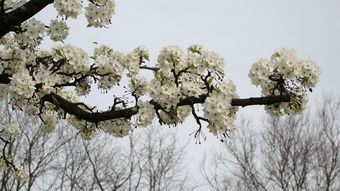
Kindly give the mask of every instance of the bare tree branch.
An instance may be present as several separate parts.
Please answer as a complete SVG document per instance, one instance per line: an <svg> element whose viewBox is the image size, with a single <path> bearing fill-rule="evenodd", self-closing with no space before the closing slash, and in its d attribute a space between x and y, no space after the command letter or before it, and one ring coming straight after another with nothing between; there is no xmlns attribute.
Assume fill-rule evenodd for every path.
<svg viewBox="0 0 340 191"><path fill-rule="evenodd" d="M258 190L283 190L281 191L294 190L298 191L307 190L337 190L339 187L340 178L339 174L340 170L340 133L339 129L340 119L340 101L334 98L325 98L315 114L309 113L308 111L300 115L294 115L281 118L272 118L264 125L264 129L259 129L255 132L253 127L243 123L239 126L237 135L226 143L226 148L228 152L218 156L216 160L212 162L212 168L216 170L207 171L207 166L203 167L202 171L207 181L214 190L226 190L227 187L233 190L243 190L247 191ZM230 182L223 182L226 178Z"/></svg>

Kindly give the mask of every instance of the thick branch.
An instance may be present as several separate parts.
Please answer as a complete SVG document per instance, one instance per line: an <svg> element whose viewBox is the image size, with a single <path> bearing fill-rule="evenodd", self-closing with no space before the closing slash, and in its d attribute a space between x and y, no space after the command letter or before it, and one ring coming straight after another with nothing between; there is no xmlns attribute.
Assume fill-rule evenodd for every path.
<svg viewBox="0 0 340 191"><path fill-rule="evenodd" d="M110 110L102 112L97 112L91 113L93 112L86 111L78 106L78 104L70 102L58 95L53 93L45 95L43 99L59 107L68 113L76 116L81 119L95 123L101 122L102 121L115 119L120 118L125 118L129 119L134 115L138 113L138 108L132 107L120 110ZM264 97L241 99L232 99L231 106L241 106L243 107L253 105L270 105L275 103L286 102L290 102L290 96L267 96L269 97ZM207 95L202 95L198 98L194 97L189 97L180 101L177 106L192 105L198 103L204 103L205 99L206 99ZM156 110L160 109L160 105L154 101L150 101L151 104L153 104Z"/></svg>
<svg viewBox="0 0 340 191"><path fill-rule="evenodd" d="M290 96L288 95L284 95L282 96L276 96L258 97L254 97L243 99L232 99L231 105L234 106L239 106L243 107L253 105L271 105L276 103L285 102L290 102Z"/></svg>
<svg viewBox="0 0 340 191"><path fill-rule="evenodd" d="M8 13L4 13L4 14L0 13L0 38L4 36L6 34L11 31L16 27L33 16L44 8L48 5L54 2L54 0L31 0L26 3L20 7Z"/></svg>
<svg viewBox="0 0 340 191"><path fill-rule="evenodd" d="M79 103L73 103L69 101L54 93L45 95L42 99L42 101L46 101L51 103L56 106L62 109L67 113L74 115L80 119L95 123L103 121L115 119L120 118L125 118L129 119L134 115L138 113L138 108L132 107L120 110L110 110L102 112L93 112L87 111L79 107ZM242 107L254 105L269 105L282 102L290 102L290 95L285 95L283 96L274 96L260 97L256 97L241 99L238 98L232 99L231 104L233 106L240 106ZM180 106L189 105L193 105L199 103L204 103L206 98L207 98L207 94L204 94L198 97L189 97L181 100L177 105ZM10 82L9 75L5 74L0 74L0 84L9 84ZM153 104L155 109L158 110L162 107L155 101L151 100L150 103Z"/></svg>
<svg viewBox="0 0 340 191"><path fill-rule="evenodd" d="M276 96L256 97L246 98L240 99L236 98L232 99L231 104L233 106L240 106L242 107L254 105L271 105L277 103L286 102L290 102L290 96L288 95L285 95L281 96ZM178 105L178 106L185 105L191 105L197 103L204 103L205 100L207 96L205 93L203 96L202 94L199 98L193 97L189 97L181 101Z"/></svg>
<svg viewBox="0 0 340 191"><path fill-rule="evenodd" d="M131 108L124 109L120 110L110 110L102 112L92 112L94 113L85 110L79 107L78 104L70 102L67 100L56 94L52 93L44 96L42 100L47 101L58 107L59 107L68 113L74 115L80 119L82 119L90 122L97 123L101 121L103 121L120 118L130 118L134 115L137 114L138 110Z"/></svg>
<svg viewBox="0 0 340 191"><path fill-rule="evenodd" d="M0 74L0 84L9 84L10 82L10 78L11 76L5 73L1 73L3 74Z"/></svg>
<svg viewBox="0 0 340 191"><path fill-rule="evenodd" d="M160 69L158 67L154 67L144 66L140 66L140 69L144 69L154 71L156 72Z"/></svg>

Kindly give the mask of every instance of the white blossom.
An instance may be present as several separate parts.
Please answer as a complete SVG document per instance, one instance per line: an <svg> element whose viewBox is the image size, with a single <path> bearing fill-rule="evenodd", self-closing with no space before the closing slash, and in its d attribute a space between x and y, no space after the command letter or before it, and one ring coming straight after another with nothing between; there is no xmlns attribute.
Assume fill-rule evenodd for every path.
<svg viewBox="0 0 340 191"><path fill-rule="evenodd" d="M102 1L104 0L98 1L100 0L94 0L96 1L92 1L96 4L90 3L89 3L88 7L85 8L86 12L86 14L85 15L89 24L89 26L100 27L106 26L106 25L110 24L110 21L112 17L115 13L114 9L115 5L114 1L112 0L108 0Z"/></svg>
<svg viewBox="0 0 340 191"><path fill-rule="evenodd" d="M319 67L315 63L309 59L300 60L295 51L291 49L281 48L274 52L270 61L261 59L252 65L249 76L253 84L257 86L260 85L262 89L262 93L264 96L277 95L289 95L292 100L288 103L278 103L264 107L265 109L270 115L278 117L286 113L292 113L297 114L303 111L306 106L308 98L306 92L312 88L314 88L319 79L320 71Z"/></svg>
<svg viewBox="0 0 340 191"><path fill-rule="evenodd" d="M205 67L210 71L215 71L223 74L224 68L224 59L215 52L209 51L203 51L202 56L203 60L201 63L200 67L205 68Z"/></svg>
<svg viewBox="0 0 340 191"><path fill-rule="evenodd" d="M4 130L4 134L9 137L13 140L17 138L20 135L21 131L21 130L18 125L14 124L7 124L6 126L5 124Z"/></svg>
<svg viewBox="0 0 340 191"><path fill-rule="evenodd" d="M55 20L51 20L50 27L49 25L48 33L50 36L51 40L56 41L61 41L66 39L69 33L69 28L66 23L67 22Z"/></svg>
<svg viewBox="0 0 340 191"><path fill-rule="evenodd" d="M49 110L45 110L41 116L43 121L43 125L41 129L44 132L48 133L52 132L55 128L56 127L57 119L58 116L57 112Z"/></svg>
<svg viewBox="0 0 340 191"><path fill-rule="evenodd" d="M118 84L120 81L122 77L123 73L123 64L124 55L122 54L117 52L113 52L113 50L107 46L103 45L102 45L94 50L94 59L96 66L97 73L100 74L98 87L101 89L109 89Z"/></svg>
<svg viewBox="0 0 340 191"><path fill-rule="evenodd" d="M95 124L90 122L86 122L85 120L81 120L79 119L75 116L72 115L68 117L68 121L69 121L71 125L80 131L80 136L85 140L89 140L93 139L96 135L96 126Z"/></svg>
<svg viewBox="0 0 340 191"><path fill-rule="evenodd" d="M140 107L137 116L138 122L138 126L145 127L146 127L151 124L153 119L154 119L155 115L155 113L154 106L148 102L138 102L138 106Z"/></svg>
<svg viewBox="0 0 340 191"><path fill-rule="evenodd" d="M237 107L231 106L231 99L237 97L235 85L230 81L224 82L215 90L207 97L203 105L204 107L203 112L204 110L204 117L209 120L209 124L207 127L211 133L215 135L228 134L229 136L229 132L234 128L233 124L236 118L236 113L238 109Z"/></svg>
<svg viewBox="0 0 340 191"><path fill-rule="evenodd" d="M145 95L148 91L148 82L146 78L142 76L137 76L135 77L130 79L129 87L134 94L135 95L139 97Z"/></svg>
<svg viewBox="0 0 340 191"><path fill-rule="evenodd" d="M6 162L2 157L0 160L0 172L2 172L6 170L7 166Z"/></svg>
<svg viewBox="0 0 340 191"><path fill-rule="evenodd" d="M179 123L183 123L186 117L190 114L191 110L192 110L190 106L180 106L176 108L177 109L172 108L168 111L161 111L160 113L160 117L165 124L170 125L178 125Z"/></svg>
<svg viewBox="0 0 340 191"><path fill-rule="evenodd" d="M45 25L41 22L37 20L34 18L31 19L23 23L21 26L24 31L25 32L20 33L16 35L16 39L21 42L27 44L34 44L37 39L45 32Z"/></svg>
<svg viewBox="0 0 340 191"><path fill-rule="evenodd" d="M90 124L88 125L87 125L82 128L81 127L80 133L81 137L85 140L92 140L96 135L96 126L94 124Z"/></svg>
<svg viewBox="0 0 340 191"><path fill-rule="evenodd" d="M167 83L163 85L157 80L153 80L150 85L149 91L149 95L152 99L166 108L171 108L169 107L176 106L178 102L179 103L181 96L180 89L172 82L167 82Z"/></svg>
<svg viewBox="0 0 340 191"><path fill-rule="evenodd" d="M89 59L87 53L83 50L77 47L68 44L63 46L58 46L54 48L54 57L57 59L65 59L66 63L61 66L60 70L63 72L67 73L71 73L75 72L75 73L88 71L89 67Z"/></svg>
<svg viewBox="0 0 340 191"><path fill-rule="evenodd" d="M61 90L58 93L59 95L70 102L75 103L79 102L80 98L79 97L76 93L76 92L63 89L59 89Z"/></svg>
<svg viewBox="0 0 340 191"><path fill-rule="evenodd" d="M27 166L21 165L16 165L15 168L15 177L18 181L22 181L26 178L27 178L29 171L28 173L28 169Z"/></svg>
<svg viewBox="0 0 340 191"><path fill-rule="evenodd" d="M83 5L82 4L82 0L55 0L54 2L54 6L58 12L59 15L61 16L73 18L77 18L78 15L82 13L82 9Z"/></svg>
<svg viewBox="0 0 340 191"><path fill-rule="evenodd" d="M8 85L6 84L0 84L0 101L4 100L7 96L8 94Z"/></svg>
<svg viewBox="0 0 340 191"><path fill-rule="evenodd" d="M23 5L25 2L26 4L26 0L5 0L3 4L5 12L6 13L16 9Z"/></svg>
<svg viewBox="0 0 340 191"><path fill-rule="evenodd" d="M131 124L130 120L120 118L118 119L117 119L106 121L101 122L99 127L105 132L113 136L118 137L123 137L128 135L131 130Z"/></svg>
<svg viewBox="0 0 340 191"><path fill-rule="evenodd" d="M42 96L48 94L54 90L54 88L53 86L57 83L59 79L57 75L55 74L50 74L50 71L41 69L42 70L39 70L33 75L36 83L41 85L40 89L39 90L39 94L42 98Z"/></svg>
<svg viewBox="0 0 340 191"><path fill-rule="evenodd" d="M10 83L9 88L11 95L14 99L27 98L28 98L32 97L34 92L35 92L35 87L36 81L33 80L29 73L29 71L23 68L16 73L15 72L11 78L11 82Z"/></svg>

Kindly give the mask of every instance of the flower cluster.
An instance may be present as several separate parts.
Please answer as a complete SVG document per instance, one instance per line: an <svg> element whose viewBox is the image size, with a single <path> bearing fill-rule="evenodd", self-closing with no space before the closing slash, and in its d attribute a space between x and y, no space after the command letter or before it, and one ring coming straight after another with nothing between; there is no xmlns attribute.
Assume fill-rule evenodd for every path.
<svg viewBox="0 0 340 191"><path fill-rule="evenodd" d="M5 160L1 158L0 161L0 172L5 171L7 167L6 161Z"/></svg>
<svg viewBox="0 0 340 191"><path fill-rule="evenodd" d="M15 170L15 178L19 181L23 181L28 175L28 170L27 166L21 165L16 165Z"/></svg>
<svg viewBox="0 0 340 191"><path fill-rule="evenodd" d="M145 95L148 91L148 82L146 78L141 76L137 76L133 78L131 78L129 85L129 87L135 96L139 97Z"/></svg>
<svg viewBox="0 0 340 191"><path fill-rule="evenodd" d="M139 73L141 62L142 64L145 60L149 60L149 52L147 48L143 46L136 47L133 51L126 55L125 60L125 66L129 73L128 74L129 77L134 77Z"/></svg>
<svg viewBox="0 0 340 191"><path fill-rule="evenodd" d="M22 69L12 75L10 84L9 89L12 97L16 99L29 98L31 98L33 95L35 91L35 87L36 81L33 80L31 75L30 75L28 70L24 69Z"/></svg>
<svg viewBox="0 0 340 191"><path fill-rule="evenodd" d="M220 56L217 53L208 51L204 51L202 54L202 56L204 59L202 63L204 63L206 66L208 70L208 71L222 73L223 75L224 67L224 59ZM205 66L200 66L203 67Z"/></svg>
<svg viewBox="0 0 340 191"><path fill-rule="evenodd" d="M89 59L87 53L83 50L77 47L68 44L63 46L58 46L54 48L54 55L55 59L60 60L64 59L67 62L60 67L60 71L65 73L68 74L76 73L88 71L89 67Z"/></svg>
<svg viewBox="0 0 340 191"><path fill-rule="evenodd" d="M204 107L203 112L204 110L204 117L209 120L209 126L208 124L209 131L215 135L219 135L221 134L225 136L229 136L231 131L232 132L234 128L233 124L236 118L236 113L238 109L237 107L231 106L231 99L237 97L235 85L231 81L227 81L222 83L208 96L203 105Z"/></svg>
<svg viewBox="0 0 340 191"><path fill-rule="evenodd" d="M314 62L309 59L299 59L295 51L290 49L282 48L274 52L270 60L261 59L253 64L249 73L249 76L253 84L262 88L262 93L264 96L277 95L290 95L292 100L288 103L279 103L268 106L265 107L266 111L275 116L280 116L286 113L299 113L305 109L307 101L307 96L306 91L308 90L312 91L318 81L320 73L320 69Z"/></svg>
<svg viewBox="0 0 340 191"><path fill-rule="evenodd" d="M44 132L49 133L53 131L55 129L57 121L58 114L54 111L50 110L45 110L41 116L41 117L43 121L43 127L40 129Z"/></svg>
<svg viewBox="0 0 340 191"><path fill-rule="evenodd" d="M205 72L216 73L223 76L224 72L224 59L219 55L215 52L204 49L202 46L198 45L193 45L188 48L189 51L188 56L188 63L189 63L197 68L197 73L202 74Z"/></svg>
<svg viewBox="0 0 340 191"><path fill-rule="evenodd" d="M103 45L95 49L94 54L95 62L96 66L96 70L100 76L99 79L99 88L104 89L109 89L118 84L121 79L123 72L124 67L122 63L122 59L125 56L117 52L113 52L113 50L106 46Z"/></svg>
<svg viewBox="0 0 340 191"><path fill-rule="evenodd" d="M161 122L171 125L181 123L190 113L194 108L190 106L177 106L181 99L185 99L189 97L194 97L198 98L202 95L208 95L204 104L204 117L209 123L208 127L213 134L217 135L219 134L230 135L233 130L233 123L235 119L237 108L231 106L231 99L237 96L235 86L229 81L223 83L224 72L223 74L224 60L217 53L209 51L198 45L194 45L188 48L187 54L182 51L178 46L169 46L162 49L158 58L158 63L159 71L155 74L155 79L151 81L149 96L155 101L162 106L163 110L158 113ZM195 113L194 116L198 122L203 119Z"/></svg>
<svg viewBox="0 0 340 191"><path fill-rule="evenodd" d="M9 52L11 53L11 56L8 58L12 61L8 63L8 65L11 67L8 67L6 71L8 74L12 74L25 69L27 70L27 65L36 65L36 61L35 63L37 56L34 52L28 49L21 49L23 48L16 46L14 46L9 48ZM14 66L10 66L12 63Z"/></svg>
<svg viewBox="0 0 340 191"><path fill-rule="evenodd" d="M67 100L73 103L75 103L79 102L79 96L75 93L77 92L72 91L68 91L64 89L62 89L57 93L61 96Z"/></svg>
<svg viewBox="0 0 340 191"><path fill-rule="evenodd" d="M83 120L79 120L77 117L73 116L70 116L68 119L68 120L72 126L79 130L80 132L81 137L86 140L90 140L94 138L96 135L96 125L92 123Z"/></svg>
<svg viewBox="0 0 340 191"><path fill-rule="evenodd" d="M66 39L69 33L69 28L66 23L67 22L55 20L51 20L50 27L49 25L48 33L50 36L51 40L56 41L61 41Z"/></svg>
<svg viewBox="0 0 340 191"><path fill-rule="evenodd" d="M116 119L102 122L100 124L100 128L105 132L113 136L118 137L123 137L128 135L131 130L131 124L130 120L129 120L121 118L120 119Z"/></svg>
<svg viewBox="0 0 340 191"><path fill-rule="evenodd" d="M181 87L181 90L180 90L182 94L188 97L197 97L197 98L201 95L205 94L206 92L205 90L201 88L202 86L202 84L198 83L193 82L195 81L186 80Z"/></svg>
<svg viewBox="0 0 340 191"><path fill-rule="evenodd" d="M161 121L168 125L176 125L180 123L183 123L186 117L188 117L190 113L192 110L190 106L180 106L176 108L177 109L172 108L168 111L161 111L160 114Z"/></svg>
<svg viewBox="0 0 340 191"><path fill-rule="evenodd" d="M54 2L54 6L56 9L59 15L61 16L73 18L77 18L78 15L82 13L82 0L55 0Z"/></svg>
<svg viewBox="0 0 340 191"><path fill-rule="evenodd" d="M37 98L33 98L28 101L27 102L24 112L28 115L31 116L37 115L39 112L38 104L39 102Z"/></svg>
<svg viewBox="0 0 340 191"><path fill-rule="evenodd" d="M89 26L100 27L106 26L106 25L110 24L110 21L112 17L115 12L114 10L115 4L113 0L94 0L84 9L86 10L86 14L85 15L89 24Z"/></svg>
<svg viewBox="0 0 340 191"><path fill-rule="evenodd" d="M96 126L94 124L86 125L86 124L82 126L80 130L80 134L83 139L86 140L92 140L96 135Z"/></svg>
<svg viewBox="0 0 340 191"><path fill-rule="evenodd" d="M95 59L96 67L97 65L97 70L99 74L106 74L110 72L113 68L113 67L110 62L111 62L109 56L105 55L97 55Z"/></svg>
<svg viewBox="0 0 340 191"><path fill-rule="evenodd" d="M8 12L9 12L18 8L24 4L25 3L27 2L24 0L5 0L3 4L5 13Z"/></svg>
<svg viewBox="0 0 340 191"><path fill-rule="evenodd" d="M16 35L16 40L22 43L27 44L35 44L37 39L45 32L45 25L41 22L37 20L34 18L31 19L23 23L21 26L24 32L20 33Z"/></svg>
<svg viewBox="0 0 340 191"><path fill-rule="evenodd" d="M153 119L154 119L155 115L155 113L154 106L148 102L139 102L138 105L140 107L138 112L137 117L138 120L137 125L142 127L146 127L151 124Z"/></svg>
<svg viewBox="0 0 340 191"><path fill-rule="evenodd" d="M50 74L50 71L44 69L40 69L42 70L36 71L33 75L33 76L35 80L36 84L40 84L39 91L39 95L42 96L46 94L48 94L53 91L54 88L52 87L59 81L59 77L55 74Z"/></svg>
<svg viewBox="0 0 340 191"><path fill-rule="evenodd" d="M8 85L4 84L0 84L0 101L4 100L7 96L8 90Z"/></svg>
<svg viewBox="0 0 340 191"><path fill-rule="evenodd" d="M184 69L188 66L188 62L186 62L186 56L184 52L177 46L169 46L162 49L158 57L158 65L160 69L160 72L163 74L165 78L172 79L174 78L173 74L179 71Z"/></svg>
<svg viewBox="0 0 340 191"><path fill-rule="evenodd" d="M175 83L170 81L164 84L161 84L161 82L157 80L152 80L149 91L149 96L155 101L165 108L170 108L177 105L179 103L181 96L180 90L176 85Z"/></svg>
<svg viewBox="0 0 340 191"><path fill-rule="evenodd" d="M5 124L4 130L4 134L13 140L17 138L20 134L21 133L21 129L17 126L19 125L13 124L7 124L6 126Z"/></svg>

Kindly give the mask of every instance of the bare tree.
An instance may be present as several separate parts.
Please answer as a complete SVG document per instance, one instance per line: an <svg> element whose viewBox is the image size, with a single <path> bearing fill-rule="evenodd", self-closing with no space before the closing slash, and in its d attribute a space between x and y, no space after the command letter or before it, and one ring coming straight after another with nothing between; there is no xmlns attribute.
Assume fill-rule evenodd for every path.
<svg viewBox="0 0 340 191"><path fill-rule="evenodd" d="M1 184L0 190L116 190L148 190L152 191L165 190L187 190L189 185L183 162L185 145L178 145L175 133L163 132L158 128L154 127L142 132L136 132L128 138L123 140L115 139L104 133L100 134L92 141L86 141L82 139L74 128L69 128L67 124L59 124L55 131L51 133L45 133L41 131L42 124L39 119L30 117L20 112L12 111L9 105L3 104L0 108L0 131L5 124L12 123L18 124L21 130L21 134L14 140L9 139L5 136L1 134L1 141L0 145L2 149L1 159L7 159L10 165L2 171L0 176ZM28 176L24 180L18 181L15 177L15 164L22 164L27 166Z"/></svg>
<svg viewBox="0 0 340 191"><path fill-rule="evenodd" d="M215 153L209 168L206 161L202 162L202 172L211 188L215 190L281 190L285 191L292 190L318 190L322 191L337 190L340 188L340 131L339 127L340 123L340 100L328 97L324 99L321 105L315 113L306 112L300 115L290 116L282 118L272 118L268 119L264 126L263 130L256 131L250 127L249 121L241 121L236 137L225 144L227 152Z"/></svg>
<svg viewBox="0 0 340 191"><path fill-rule="evenodd" d="M0 108L0 130L5 124L15 123L19 125L21 132L19 136L14 140L10 139L2 134L1 137L0 147L2 150L1 159L8 161L7 166L1 174L0 176L2 184L0 190L18 190L22 189L29 190L34 190L34 186L39 178L45 176L51 167L51 165L59 153L62 146L75 136L74 135L68 134L64 124L59 124L59 128L55 131L51 133L45 133L41 131L42 124L37 118L28 116L19 111L12 111L8 104L2 104ZM26 179L22 181L15 180L15 164L24 164L28 169L28 175Z"/></svg>
<svg viewBox="0 0 340 191"><path fill-rule="evenodd" d="M62 155L66 160L60 160L55 166L56 173L59 177L53 182L53 186L48 189L61 190L69 190L73 188L76 190L146 190L154 191L165 190L185 190L189 189L187 177L183 163L184 151L184 146L177 146L175 134L166 134L159 132L159 128L152 128L141 133L137 133L129 137L128 144L119 144L106 135L99 136L93 141L89 142L79 139L80 144L75 142L70 142L72 145L65 145Z"/></svg>
<svg viewBox="0 0 340 191"><path fill-rule="evenodd" d="M148 190L152 191L169 190L186 190L186 186L188 181L185 173L183 173L184 168L183 164L184 150L184 146L178 146L176 142L176 138L174 134L167 136L159 136L157 139L157 131L152 130L152 131L147 132L145 137L142 141L142 144L139 150L141 151L140 159L143 159L144 168L140 169L145 172L142 175L144 186Z"/></svg>

